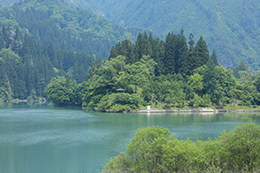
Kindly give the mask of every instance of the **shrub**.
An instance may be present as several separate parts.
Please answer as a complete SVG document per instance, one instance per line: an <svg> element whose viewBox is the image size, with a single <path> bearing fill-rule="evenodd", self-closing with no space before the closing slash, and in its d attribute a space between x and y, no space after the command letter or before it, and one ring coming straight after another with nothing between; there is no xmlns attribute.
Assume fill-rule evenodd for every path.
<svg viewBox="0 0 260 173"><path fill-rule="evenodd" d="M223 163L226 163L226 165L222 165L223 169L230 170L242 170L251 171L255 168L260 166L260 126L250 121L247 123L240 124L234 129L235 130L228 133L223 133L218 139L218 145L220 153L219 155L220 159Z"/></svg>
<svg viewBox="0 0 260 173"><path fill-rule="evenodd" d="M260 126L250 121L249 122L238 125L234 130L228 133L224 132L215 140L193 142L189 139L182 141L174 138L174 135L170 135L169 130L165 128L155 127L150 127L142 129L138 129L135 136L131 140L125 153L122 153L118 156L111 159L104 167L104 172L146 172L152 173L155 172L212 172L250 172L259 171L260 167Z"/></svg>
<svg viewBox="0 0 260 173"><path fill-rule="evenodd" d="M102 98L95 108L96 110L103 111L107 110L118 111L122 111L133 110L139 108L139 104L141 103L141 99L139 95L137 94L119 93L114 93L112 94L103 96Z"/></svg>

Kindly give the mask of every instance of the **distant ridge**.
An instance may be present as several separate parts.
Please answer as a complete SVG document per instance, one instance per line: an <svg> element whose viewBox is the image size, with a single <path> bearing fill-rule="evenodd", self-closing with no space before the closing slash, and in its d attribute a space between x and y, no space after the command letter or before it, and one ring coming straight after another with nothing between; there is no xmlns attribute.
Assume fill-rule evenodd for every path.
<svg viewBox="0 0 260 173"><path fill-rule="evenodd" d="M183 27L187 38L190 33L196 36L194 40L197 40L201 34L207 43L210 51L215 49L218 56L219 63L225 67L233 67L237 65L242 61L246 61L253 70L258 70L260 62L259 58L260 54L260 0L231 0L227 1L219 0L214 0L210 1L204 0L171 0L157 1L153 0L149 1L131 0L120 0L122 1L112 0L107 1L99 0L77 0L72 2L74 5L83 7L100 15L104 15L106 17L119 24L126 26L137 26L151 29L154 33L164 37L170 32L178 33Z"/></svg>

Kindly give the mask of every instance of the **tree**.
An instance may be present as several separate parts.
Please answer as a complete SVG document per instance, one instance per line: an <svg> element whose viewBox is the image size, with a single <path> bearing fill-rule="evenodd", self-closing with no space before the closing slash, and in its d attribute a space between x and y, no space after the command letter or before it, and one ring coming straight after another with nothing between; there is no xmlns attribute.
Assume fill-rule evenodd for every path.
<svg viewBox="0 0 260 173"><path fill-rule="evenodd" d="M260 126L256 124L249 120L249 122L241 124L240 124L232 131L228 133L224 132L218 139L218 145L220 153L219 157L224 169L227 170L240 171L242 170L251 172L257 166L259 166L260 162L260 155L258 151L260 150L260 144L259 146L260 138Z"/></svg>
<svg viewBox="0 0 260 173"><path fill-rule="evenodd" d="M123 88L127 90L127 92L130 92L131 90L128 83L128 80L119 80L120 76L121 78L121 73L125 72L125 57L120 55L120 56L111 59L111 61L106 61L101 67L101 63L94 63L94 65L91 70L91 80L88 89L83 98L84 102L90 106L95 107L96 105L105 95L110 94L114 92L119 88ZM130 66L129 63L128 66Z"/></svg>
<svg viewBox="0 0 260 173"><path fill-rule="evenodd" d="M215 49L213 49L213 51L210 57L210 59L214 62L215 66L216 66L220 65L218 64L217 55Z"/></svg>
<svg viewBox="0 0 260 173"><path fill-rule="evenodd" d="M3 47L4 49L6 44L3 36L4 35L1 35L0 38L0 51Z"/></svg>
<svg viewBox="0 0 260 173"><path fill-rule="evenodd" d="M112 60L111 59L116 57L120 54L119 53L115 46L112 46L111 51L110 49L110 54L108 60Z"/></svg>
<svg viewBox="0 0 260 173"><path fill-rule="evenodd" d="M120 55L122 55L126 57L126 64L133 64L135 61L134 48L130 40L126 39L127 40L122 41L122 46L120 51Z"/></svg>
<svg viewBox="0 0 260 173"><path fill-rule="evenodd" d="M157 76L161 75L164 71L164 65L165 49L165 45L164 41L161 40L159 43L158 57L159 58L155 59L155 61L157 64L155 67L155 75Z"/></svg>
<svg viewBox="0 0 260 173"><path fill-rule="evenodd" d="M158 64L152 59L151 59L149 55L143 55L142 59L140 60L144 65L145 63L145 65L148 69L149 70L149 74L148 78L150 79L154 76L155 72L155 66Z"/></svg>
<svg viewBox="0 0 260 173"><path fill-rule="evenodd" d="M176 69L175 72L178 73L184 73L185 75L185 67L187 64L186 65L185 61L187 57L188 47L186 41L186 39L184 35L184 32L183 27L180 32L177 36L177 44L175 50L175 60L176 58L175 62L176 60L175 69Z"/></svg>
<svg viewBox="0 0 260 173"><path fill-rule="evenodd" d="M222 91L225 95L230 97L230 91L231 91L236 88L237 84L235 79L232 73L229 69L226 69L222 66L216 66L214 69L215 71L217 83L218 88L216 89Z"/></svg>
<svg viewBox="0 0 260 173"><path fill-rule="evenodd" d="M212 98L217 87L216 72L215 70L213 61L210 58L208 62L209 63L207 63L203 77L203 82L204 94L209 94L211 97Z"/></svg>
<svg viewBox="0 0 260 173"><path fill-rule="evenodd" d="M195 93L196 93L201 96L203 95L202 90L203 92L203 76L199 75L201 74L196 73L195 74L190 76L188 82L188 83Z"/></svg>
<svg viewBox="0 0 260 173"><path fill-rule="evenodd" d="M67 80L63 77L60 77L50 82L45 89L44 93L48 95L48 99L52 101L54 104L59 105L68 105L72 104L70 99L72 94L72 93L71 89L66 86L66 84Z"/></svg>
<svg viewBox="0 0 260 173"><path fill-rule="evenodd" d="M65 86L67 87L65 88L70 88L70 78L68 74L67 74Z"/></svg>
<svg viewBox="0 0 260 173"><path fill-rule="evenodd" d="M176 36L170 33L169 32L166 38L165 45L165 55L163 60L164 64L164 69L163 74L165 75L170 74L174 74L176 69L175 70L176 61L174 51L175 53L174 47L175 49L175 45L174 45L176 40Z"/></svg>
<svg viewBox="0 0 260 173"><path fill-rule="evenodd" d="M128 85L133 85L134 87L134 91L136 94L137 90L137 86L142 87L143 87L148 80L149 72L148 68L144 64L140 62L137 62L131 65L126 65L125 67L125 71L121 73L121 75L117 82L118 83L128 83Z"/></svg>
<svg viewBox="0 0 260 173"><path fill-rule="evenodd" d="M109 164L105 167L105 171L110 171L114 172L115 168L119 168L119 172L123 172L122 168L118 167L118 164L123 166L124 170L128 172L148 172L150 173L155 172L159 172L163 171L163 152L164 148L168 141L173 139L174 136L170 136L170 133L168 129L159 127L146 127L148 128L138 129L134 137L130 141L127 147L126 153L122 153L118 156L111 159ZM120 163L119 158L123 158Z"/></svg>
<svg viewBox="0 0 260 173"><path fill-rule="evenodd" d="M258 78L257 76L257 80L256 78L254 85L255 83L256 89L259 93L260 91L260 76Z"/></svg>
<svg viewBox="0 0 260 173"><path fill-rule="evenodd" d="M183 55L181 65L182 63L182 68L180 69L180 73L185 74L183 75L188 75L188 76L192 75L193 71L200 66L197 65L196 58L197 56L195 51L194 48L195 41L193 39L194 37L192 33L190 33L189 38L189 43L188 41L189 46L188 51L187 50L186 55Z"/></svg>
<svg viewBox="0 0 260 173"><path fill-rule="evenodd" d="M141 57L142 59L143 45L143 34L139 33L137 38L136 43L134 47L134 56L135 54L134 59L135 57L134 63L140 61Z"/></svg>
<svg viewBox="0 0 260 173"><path fill-rule="evenodd" d="M206 42L204 41L202 35L199 40L197 42L194 49L195 49L196 54L197 58L197 67L199 67L207 63L209 59L209 52L207 48Z"/></svg>
<svg viewBox="0 0 260 173"><path fill-rule="evenodd" d="M192 51L194 47L195 41L192 39L194 39L194 35L191 33L190 32L189 39L189 43L188 41L189 47L189 51Z"/></svg>

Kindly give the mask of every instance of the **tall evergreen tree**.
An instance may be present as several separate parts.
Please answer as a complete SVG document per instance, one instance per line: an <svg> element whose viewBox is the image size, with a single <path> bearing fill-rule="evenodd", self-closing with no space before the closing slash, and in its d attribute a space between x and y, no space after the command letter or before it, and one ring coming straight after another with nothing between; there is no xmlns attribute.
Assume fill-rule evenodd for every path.
<svg viewBox="0 0 260 173"><path fill-rule="evenodd" d="M209 59L206 65L205 71L203 76L204 76L203 78L203 82L204 94L208 94L212 97L214 96L215 90L217 87L216 73L215 66L214 62L210 59Z"/></svg>
<svg viewBox="0 0 260 173"><path fill-rule="evenodd" d="M134 49L135 61L133 62L137 62L140 61L142 57L143 47L143 35L142 33L138 33L140 34L138 35Z"/></svg>
<svg viewBox="0 0 260 173"><path fill-rule="evenodd" d="M189 76L192 75L193 71L200 66L198 66L196 61L197 56L196 58L196 53L194 49L194 43L195 45L194 37L192 33L190 33L189 38L189 43L188 41L189 46L188 50L186 54L186 58L184 58L183 62L182 60L183 65L182 63L182 68L181 73Z"/></svg>
<svg viewBox="0 0 260 173"><path fill-rule="evenodd" d="M123 40L122 43L121 49L120 51L120 55L124 55L126 58L126 64L133 64L135 61L134 48L130 40L126 39L127 40Z"/></svg>
<svg viewBox="0 0 260 173"><path fill-rule="evenodd" d="M192 51L194 47L195 41L192 39L194 39L194 35L191 33L190 32L189 39L189 43L188 41L189 47L189 51Z"/></svg>
<svg viewBox="0 0 260 173"><path fill-rule="evenodd" d="M163 74L165 75L170 74L174 74L175 72L175 58L174 51L175 53L174 47L175 49L174 45L174 41L175 41L174 37L175 37L172 33L168 33L167 38L166 36L165 47L165 52L164 63L164 67Z"/></svg>
<svg viewBox="0 0 260 173"><path fill-rule="evenodd" d="M209 52L207 48L206 42L204 41L202 36L200 36L200 38L197 42L195 46L195 51L198 58L197 57L197 62L199 67L207 63L209 59Z"/></svg>
<svg viewBox="0 0 260 173"><path fill-rule="evenodd" d="M176 73L182 73L186 74L185 73L184 69L187 64L186 65L186 60L187 56L188 48L185 36L184 37L184 32L183 27L180 32L177 36L177 43L175 51L176 63L175 68Z"/></svg>
<svg viewBox="0 0 260 173"><path fill-rule="evenodd" d="M164 70L164 64L163 60L164 62L165 52L165 42L161 40L159 43L158 58L154 59L156 63L155 68L155 74L156 76L160 76Z"/></svg>
<svg viewBox="0 0 260 173"><path fill-rule="evenodd" d="M0 38L0 50L3 48L5 48L6 43L5 43L3 35L1 35Z"/></svg>
<svg viewBox="0 0 260 173"><path fill-rule="evenodd" d="M113 58L117 57L119 54L119 50L114 46L113 45L110 51L110 54L108 59L109 61ZM117 44L118 44L118 43L117 42Z"/></svg>
<svg viewBox="0 0 260 173"><path fill-rule="evenodd" d="M24 68L22 63L20 62L18 65L18 74L17 72L18 76L17 84L18 86L18 93L19 93L18 97L19 99L23 99L27 98L27 90L25 81Z"/></svg>
<svg viewBox="0 0 260 173"><path fill-rule="evenodd" d="M4 40L5 46L5 48L8 48L9 46L8 41L9 43L9 39L7 33L6 27L3 23L2 28L2 36Z"/></svg>
<svg viewBox="0 0 260 173"><path fill-rule="evenodd" d="M210 57L210 59L214 62L215 66L220 65L218 64L217 55L215 49L213 49L213 51Z"/></svg>
<svg viewBox="0 0 260 173"><path fill-rule="evenodd" d="M67 75L65 85L67 88L70 88L70 78L68 74Z"/></svg>

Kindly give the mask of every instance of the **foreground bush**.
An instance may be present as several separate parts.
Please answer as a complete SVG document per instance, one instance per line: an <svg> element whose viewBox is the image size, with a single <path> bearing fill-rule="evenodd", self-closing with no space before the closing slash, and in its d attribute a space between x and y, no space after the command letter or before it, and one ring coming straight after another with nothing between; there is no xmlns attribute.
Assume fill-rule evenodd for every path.
<svg viewBox="0 0 260 173"><path fill-rule="evenodd" d="M238 125L234 130L228 133L224 132L215 140L193 142L189 139L182 141L174 138L174 135L170 135L168 128L152 127L138 129L135 136L130 141L125 152L120 153L120 155L110 159L110 160L105 166L103 172L123 172L127 173L138 172L148 173L167 172L260 172L260 126L250 121L249 122Z"/></svg>

